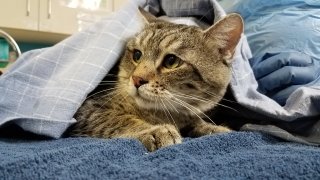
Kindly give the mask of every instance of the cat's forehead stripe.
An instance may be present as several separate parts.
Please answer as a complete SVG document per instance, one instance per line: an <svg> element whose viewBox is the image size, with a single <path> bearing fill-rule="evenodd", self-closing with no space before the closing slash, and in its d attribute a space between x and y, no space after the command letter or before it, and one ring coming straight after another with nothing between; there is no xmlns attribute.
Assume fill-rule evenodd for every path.
<svg viewBox="0 0 320 180"><path fill-rule="evenodd" d="M179 40L178 42L178 38L176 34L177 33L174 33L170 34L164 37L160 42L159 46L162 48L170 48L168 47L173 45L171 44L180 44Z"/></svg>
<svg viewBox="0 0 320 180"><path fill-rule="evenodd" d="M144 46L147 46L149 41L151 40L149 39L153 39L156 33L153 31L148 31L145 35L141 37L140 44Z"/></svg>
<svg viewBox="0 0 320 180"><path fill-rule="evenodd" d="M137 43L138 44L144 47L153 46L163 48L169 48L169 46L173 46L178 47L179 44L181 44L181 42L179 42L179 37L181 34L179 30L181 29L167 29L166 31L159 29L156 30L147 30L145 31L141 34L140 35L136 41Z"/></svg>
<svg viewBox="0 0 320 180"><path fill-rule="evenodd" d="M141 37L144 37L148 35L148 32L147 31L143 31L142 33L138 35L136 39L135 44L142 44L142 42L143 38Z"/></svg>

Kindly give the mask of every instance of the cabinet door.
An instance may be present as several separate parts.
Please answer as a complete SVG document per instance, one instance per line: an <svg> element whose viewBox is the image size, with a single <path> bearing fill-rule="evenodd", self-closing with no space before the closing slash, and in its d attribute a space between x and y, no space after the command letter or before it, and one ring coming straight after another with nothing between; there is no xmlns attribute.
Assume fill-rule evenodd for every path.
<svg viewBox="0 0 320 180"><path fill-rule="evenodd" d="M113 0L40 0L40 4L39 29L41 31L58 33L65 34L71 34L78 31L82 30L86 26L91 23L97 21L101 16L112 12L112 6Z"/></svg>
<svg viewBox="0 0 320 180"><path fill-rule="evenodd" d="M0 27L12 28L21 29L34 30L38 30L38 15L39 11L38 4L38 0L3 0L1 1L0 12Z"/></svg>
<svg viewBox="0 0 320 180"><path fill-rule="evenodd" d="M125 4L129 2L129 0L114 0L114 11L121 9Z"/></svg>

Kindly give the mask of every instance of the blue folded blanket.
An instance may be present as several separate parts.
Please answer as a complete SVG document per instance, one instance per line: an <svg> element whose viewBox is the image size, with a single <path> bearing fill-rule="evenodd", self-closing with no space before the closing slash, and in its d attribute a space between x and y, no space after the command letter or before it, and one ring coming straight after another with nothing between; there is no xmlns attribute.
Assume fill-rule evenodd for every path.
<svg viewBox="0 0 320 180"><path fill-rule="evenodd" d="M0 179L129 179L243 179L320 179L320 149L315 147L292 143L285 143L270 136L258 133L244 132L233 132L235 133L206 136L195 139L185 139L182 144L176 145L161 149L150 154L139 141L128 139L115 139L111 140L87 138L64 138L56 140L23 140L0 138Z"/></svg>

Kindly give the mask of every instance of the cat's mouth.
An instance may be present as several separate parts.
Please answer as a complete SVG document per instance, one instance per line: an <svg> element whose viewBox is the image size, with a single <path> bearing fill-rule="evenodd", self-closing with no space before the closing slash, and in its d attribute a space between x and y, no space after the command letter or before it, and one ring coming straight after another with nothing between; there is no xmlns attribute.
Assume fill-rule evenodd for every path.
<svg viewBox="0 0 320 180"><path fill-rule="evenodd" d="M149 109L158 109L160 105L158 103L162 103L163 99L168 99L167 95L166 90L163 86L156 84L150 83L146 83L138 87L132 82L134 81L130 81L127 90L129 94L134 100L139 107Z"/></svg>
<svg viewBox="0 0 320 180"><path fill-rule="evenodd" d="M141 99L139 100L144 101L150 103L157 101L156 100L156 99L155 95L154 95L146 90L140 90L138 89L135 96L136 99Z"/></svg>
<svg viewBox="0 0 320 180"><path fill-rule="evenodd" d="M137 105L142 108L149 109L154 108L156 105L156 100L152 98L151 98L148 96L143 95L140 93L138 93L133 97Z"/></svg>
<svg viewBox="0 0 320 180"><path fill-rule="evenodd" d="M148 109L157 108L158 105L156 104L159 103L161 100L161 94L154 90L148 89L148 87L140 87L132 90L130 94L133 98L139 107L145 108Z"/></svg>

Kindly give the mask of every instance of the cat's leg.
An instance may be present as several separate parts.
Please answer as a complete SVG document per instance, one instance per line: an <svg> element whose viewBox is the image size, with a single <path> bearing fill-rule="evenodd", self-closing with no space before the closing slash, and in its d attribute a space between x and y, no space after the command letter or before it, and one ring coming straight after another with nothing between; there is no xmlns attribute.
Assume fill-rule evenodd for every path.
<svg viewBox="0 0 320 180"><path fill-rule="evenodd" d="M173 125L165 124L167 125L156 125L135 134L134 136L142 142L146 148L150 151L154 151L160 148L165 147L171 145L177 144L182 142L182 139L179 132L177 130Z"/></svg>
<svg viewBox="0 0 320 180"><path fill-rule="evenodd" d="M193 137L198 137L202 136L207 135L218 133L225 133L230 132L232 131L228 128L224 126L218 125L214 125L214 124L202 121L200 121L200 122L192 124L188 129L189 129L188 134L188 136Z"/></svg>
<svg viewBox="0 0 320 180"><path fill-rule="evenodd" d="M106 122L103 132L103 137L112 138L133 138L137 139L150 151L154 151L160 148L175 144L181 143L182 139L180 134L176 127L170 124L164 124L154 125L150 124L143 120L131 115L118 117L116 121L109 121L108 126Z"/></svg>

